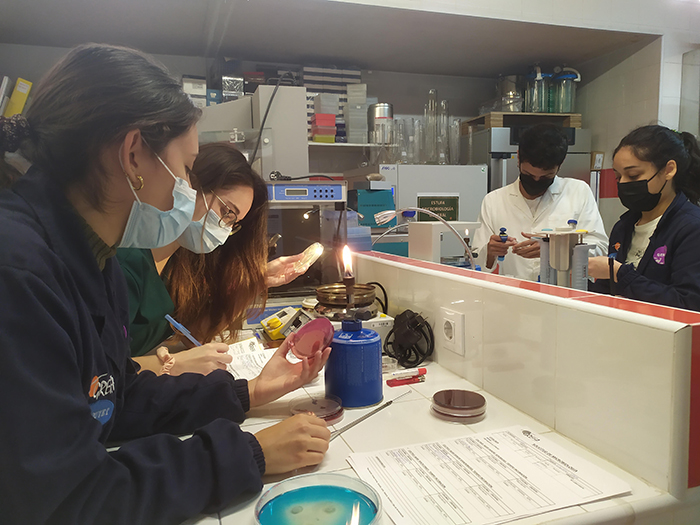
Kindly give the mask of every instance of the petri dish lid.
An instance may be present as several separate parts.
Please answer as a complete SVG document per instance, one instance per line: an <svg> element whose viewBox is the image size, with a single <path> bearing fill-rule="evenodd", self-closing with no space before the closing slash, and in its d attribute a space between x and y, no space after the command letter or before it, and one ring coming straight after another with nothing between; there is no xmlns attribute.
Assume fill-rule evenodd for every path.
<svg viewBox="0 0 700 525"><path fill-rule="evenodd" d="M435 405L431 405L431 414L440 419L447 421L460 423L465 424L473 423L481 421L485 418L485 410L480 413L472 415L467 416L457 415L452 415L444 413L436 409Z"/></svg>
<svg viewBox="0 0 700 525"><path fill-rule="evenodd" d="M433 409L438 412L451 416L464 417L477 416L483 414L486 408L486 400L482 395L475 392L464 390L458 390L445 390L437 392L433 396Z"/></svg>
<svg viewBox="0 0 700 525"><path fill-rule="evenodd" d="M300 260L294 263L294 269L296 272L301 271L306 271L311 265L315 263L318 258L323 254L324 248L322 244L318 242L311 245L304 250L302 257Z"/></svg>
<svg viewBox="0 0 700 525"><path fill-rule="evenodd" d="M354 522L364 525L377 525L382 519L382 503L378 494L369 484L357 478L335 473L312 473L293 477L274 485L262 495L255 506L256 523L262 525L283 525L295 523L353 523L353 516L357 516Z"/></svg>
<svg viewBox="0 0 700 525"><path fill-rule="evenodd" d="M341 419L344 411L341 400L334 396L328 396L324 397L306 398L293 402L290 407L291 414L303 414L312 413L325 421L329 424L333 424Z"/></svg>
<svg viewBox="0 0 700 525"><path fill-rule="evenodd" d="M319 317L308 322L296 331L294 336L290 344L290 349L295 356L299 358L304 357L311 358L318 350L322 351L331 344L335 331L331 322L325 317Z"/></svg>

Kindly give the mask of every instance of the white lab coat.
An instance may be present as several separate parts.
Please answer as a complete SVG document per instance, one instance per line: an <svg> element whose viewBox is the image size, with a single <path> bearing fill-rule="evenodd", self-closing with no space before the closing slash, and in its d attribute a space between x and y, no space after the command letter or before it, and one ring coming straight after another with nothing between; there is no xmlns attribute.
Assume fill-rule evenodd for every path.
<svg viewBox="0 0 700 525"><path fill-rule="evenodd" d="M595 232L584 236L584 242L596 245L596 250L590 250L590 256L607 255L608 240L600 214L590 187L583 181L571 178L562 178L557 176L552 184L543 195L534 216L519 188L519 179L511 184L488 193L483 200L479 217L480 226L476 231L473 239L472 246L478 254L476 261L484 271L493 271L499 265L499 274L528 280L537 281L540 271L540 258L526 259L509 251L502 262L496 261L491 269L486 267L487 245L491 235L499 234L500 228L506 227L508 236L516 238L519 242L527 239L520 232L530 233L540 231L546 228L557 228L566 227L569 220L574 219L578 221L577 228Z"/></svg>

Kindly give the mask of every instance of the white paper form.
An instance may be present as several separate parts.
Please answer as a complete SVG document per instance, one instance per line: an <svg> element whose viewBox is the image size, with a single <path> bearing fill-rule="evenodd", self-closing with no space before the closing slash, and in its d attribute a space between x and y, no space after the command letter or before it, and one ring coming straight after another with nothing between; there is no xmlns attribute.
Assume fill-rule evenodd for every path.
<svg viewBox="0 0 700 525"><path fill-rule="evenodd" d="M379 491L386 511L396 525L432 525L436 524L467 525L483 525L501 523L524 517L631 492L630 487L622 480L524 427L517 426L453 439L349 456L348 461L360 477Z"/></svg>
<svg viewBox="0 0 700 525"><path fill-rule="evenodd" d="M233 361L227 365L227 370L237 379L245 379L250 380L258 376L265 365L274 354L277 348L265 349L256 337L252 337L229 345L229 349L228 353L233 356Z"/></svg>

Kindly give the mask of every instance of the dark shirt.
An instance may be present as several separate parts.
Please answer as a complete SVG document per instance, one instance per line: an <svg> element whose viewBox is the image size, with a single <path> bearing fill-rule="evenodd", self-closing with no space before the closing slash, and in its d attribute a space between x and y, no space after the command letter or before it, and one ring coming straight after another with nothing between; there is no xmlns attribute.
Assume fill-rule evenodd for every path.
<svg viewBox="0 0 700 525"><path fill-rule="evenodd" d="M167 314L173 315L174 305L166 287L157 270L151 250L126 248L117 250L117 259L124 273L127 285L129 300L129 324L131 355L135 357L145 355L174 333L170 325L163 317Z"/></svg>
<svg viewBox="0 0 700 525"><path fill-rule="evenodd" d="M609 246L609 255L623 264L617 273L616 293L621 296L642 301L679 308L700 311L700 208L689 201L683 193L679 192L662 216L655 230L649 240L648 246L636 269L632 264L625 264L635 225L641 217L641 213L629 211L622 215L611 231ZM598 291L609 291L609 280L598 280L591 289Z"/></svg>
<svg viewBox="0 0 700 525"><path fill-rule="evenodd" d="M128 352L128 303L123 275L114 257L107 258L101 272L86 236L83 225L62 191L50 177L33 168L12 189L0 192L0 400L0 522L9 524L46 523L155 524L180 522L194 515L219 511L240 494L260 491L264 459L256 437L239 429L249 404L247 381L236 381L224 370L206 375L159 376L147 371L139 374ZM105 450L106 442L131 440L112 453ZM194 436L184 441L175 436L194 432Z"/></svg>

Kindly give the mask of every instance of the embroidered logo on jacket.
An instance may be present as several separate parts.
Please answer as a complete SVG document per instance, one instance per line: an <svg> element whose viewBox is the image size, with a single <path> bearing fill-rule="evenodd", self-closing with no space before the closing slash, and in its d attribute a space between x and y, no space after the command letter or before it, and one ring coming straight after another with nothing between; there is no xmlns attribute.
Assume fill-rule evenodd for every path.
<svg viewBox="0 0 700 525"><path fill-rule="evenodd" d="M114 406L113 402L108 399L99 399L115 392L115 382L113 376L106 374L93 377L88 394L91 399L90 406L92 412L92 416L103 425L112 417Z"/></svg>
<svg viewBox="0 0 700 525"><path fill-rule="evenodd" d="M665 263L665 259L667 252L667 246L664 245L656 249L653 254L653 261L660 265L664 265Z"/></svg>

